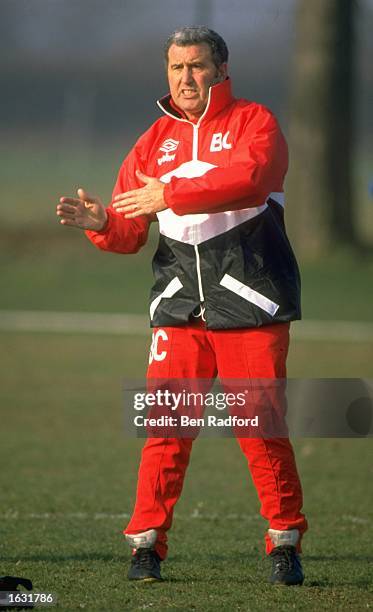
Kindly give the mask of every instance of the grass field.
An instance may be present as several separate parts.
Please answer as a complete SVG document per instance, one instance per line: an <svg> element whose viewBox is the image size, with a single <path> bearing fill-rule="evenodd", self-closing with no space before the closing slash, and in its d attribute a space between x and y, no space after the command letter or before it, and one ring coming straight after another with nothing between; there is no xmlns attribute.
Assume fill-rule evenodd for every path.
<svg viewBox="0 0 373 612"><path fill-rule="evenodd" d="M3 289L0 296L0 309L51 310L147 313L149 288L152 282L151 259L156 247L156 228L154 226L150 242L136 255L125 256L99 252L77 231L60 228L57 234L43 236L42 232L15 232L4 236L4 242L8 241L7 248L1 252L0 271ZM373 258L363 261L360 256L338 252L326 262L302 264L302 291L303 315L304 319L373 321L373 283L369 282L373 274Z"/></svg>
<svg viewBox="0 0 373 612"><path fill-rule="evenodd" d="M1 425L0 466L0 574L23 575L33 579L35 591L52 591L59 595L58 610L217 610L362 610L373 608L373 516L371 486L373 474L373 439L297 439L295 445L305 493L305 509L311 526L304 543L305 586L300 589L278 589L267 586L268 562L264 557L262 537L267 526L259 516L257 499L245 463L233 439L197 439L192 460L170 537L170 555L163 572L168 582L155 585L131 585L125 580L129 552L120 533L133 508L138 460L142 441L126 438L123 428L122 379L144 375L149 341L145 336L0 333L0 421ZM60 228L53 214L58 196L82 185L108 199L114 178L113 166L120 163L122 149L80 151L52 150L28 140L5 154L0 174L3 206L0 309L146 313L151 273L150 263L156 237L135 258L99 253L77 232ZM304 318L373 322L373 260L339 251L325 261L302 265ZM373 377L373 347L371 342L293 342L289 358L289 377ZM365 194L361 201L365 237L371 236L372 208ZM359 183L361 192L369 169L366 165Z"/></svg>
<svg viewBox="0 0 373 612"><path fill-rule="evenodd" d="M372 439L342 440L299 439L295 443L305 494L305 507L311 527L305 539L304 562L307 581L302 589L278 589L267 586L268 562L264 557L262 539L266 523L258 516L258 503L244 461L233 439L198 439L170 538L170 556L163 569L167 582L155 585L137 585L126 582L128 551L120 532L132 509L141 441L124 437L121 380L145 370L147 338L5 333L1 337L2 363L8 367L1 369L1 486L2 496L0 529L1 572L31 577L36 591L52 591L59 595L58 609L119 610L167 609L190 610L316 610L320 609L363 610L373 606L373 556L371 546L373 534L373 515L370 492L373 473ZM373 354L372 347L355 348L352 356L349 345L321 346L317 343L295 343L289 359L290 376L301 376L309 367L309 360L316 362L312 375L335 375L337 354L341 371L369 376Z"/></svg>

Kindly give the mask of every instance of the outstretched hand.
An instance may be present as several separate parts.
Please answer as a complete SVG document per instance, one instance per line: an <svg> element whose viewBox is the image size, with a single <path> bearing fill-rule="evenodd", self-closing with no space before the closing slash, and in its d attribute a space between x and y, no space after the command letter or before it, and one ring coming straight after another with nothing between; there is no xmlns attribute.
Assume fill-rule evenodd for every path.
<svg viewBox="0 0 373 612"><path fill-rule="evenodd" d="M125 218L131 219L143 215L152 215L167 208L163 195L165 184L158 179L147 176L138 170L136 172L137 177L145 184L142 188L119 194L115 197L112 206L117 212L124 213Z"/></svg>
<svg viewBox="0 0 373 612"><path fill-rule="evenodd" d="M56 213L60 220L60 224L78 228L85 230L101 231L107 223L107 214L104 206L99 198L90 196L84 189L81 188L77 191L79 198L61 197L60 202L57 206Z"/></svg>

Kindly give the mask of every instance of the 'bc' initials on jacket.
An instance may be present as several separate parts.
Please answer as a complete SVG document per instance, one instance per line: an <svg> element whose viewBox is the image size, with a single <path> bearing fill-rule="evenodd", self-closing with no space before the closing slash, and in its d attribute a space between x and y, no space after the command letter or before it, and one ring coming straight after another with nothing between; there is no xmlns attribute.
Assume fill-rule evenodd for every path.
<svg viewBox="0 0 373 612"><path fill-rule="evenodd" d="M157 103L166 115L154 123L140 138L123 163L112 196L144 186L135 175L137 168L149 176L158 178L165 183L164 197L168 208L157 214L160 234L159 244L153 260L155 281L150 298L151 327L186 325L192 312L203 303L207 329L223 329L258 326L300 319L300 280L298 267L285 231L283 210L284 204L283 183L288 164L287 145L275 118L264 106L242 99L233 99L229 77L223 82L210 88L208 104L198 123L189 122L168 95ZM100 232L85 232L90 240L100 249L124 253L135 253L146 242L150 223L147 215L128 220L108 206L108 225Z"/></svg>

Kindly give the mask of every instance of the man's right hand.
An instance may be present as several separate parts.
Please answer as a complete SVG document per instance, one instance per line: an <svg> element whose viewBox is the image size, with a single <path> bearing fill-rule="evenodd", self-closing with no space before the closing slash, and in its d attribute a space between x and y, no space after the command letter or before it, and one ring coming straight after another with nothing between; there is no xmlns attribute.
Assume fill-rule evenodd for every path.
<svg viewBox="0 0 373 612"><path fill-rule="evenodd" d="M107 220L107 214L104 206L98 197L89 196L85 190L81 188L77 191L79 198L62 197L59 204L57 206L56 213L60 220L60 224L78 228L85 230L101 231L105 227Z"/></svg>

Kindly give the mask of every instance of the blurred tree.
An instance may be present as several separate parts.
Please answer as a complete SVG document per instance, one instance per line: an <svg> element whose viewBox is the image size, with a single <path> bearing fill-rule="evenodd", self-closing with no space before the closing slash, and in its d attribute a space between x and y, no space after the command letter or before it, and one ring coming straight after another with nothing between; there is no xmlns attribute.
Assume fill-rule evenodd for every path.
<svg viewBox="0 0 373 612"><path fill-rule="evenodd" d="M296 26L297 43L291 107L290 130L290 168L288 185L289 207L289 229L299 255L309 258L315 258L339 244L356 244L357 240L352 182L354 64L354 22L355 0L299 0L297 5Z"/></svg>

